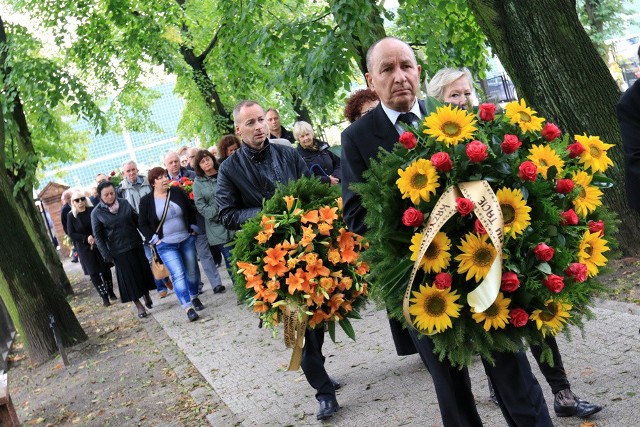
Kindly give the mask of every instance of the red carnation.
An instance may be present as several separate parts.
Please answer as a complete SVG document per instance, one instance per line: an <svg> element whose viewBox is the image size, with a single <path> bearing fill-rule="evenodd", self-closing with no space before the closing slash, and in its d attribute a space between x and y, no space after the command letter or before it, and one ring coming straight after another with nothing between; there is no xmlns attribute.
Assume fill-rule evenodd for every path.
<svg viewBox="0 0 640 427"><path fill-rule="evenodd" d="M192 200L194 200L194 193L192 192L190 193L189 194L189 198Z"/></svg>
<svg viewBox="0 0 640 427"><path fill-rule="evenodd" d="M443 272L436 274L435 278L434 279L434 284L437 289L444 290L450 288L452 283L452 277L449 273Z"/></svg>
<svg viewBox="0 0 640 427"><path fill-rule="evenodd" d="M537 166L533 162L529 161L523 161L519 167L519 175L522 180L535 181L537 173Z"/></svg>
<svg viewBox="0 0 640 427"><path fill-rule="evenodd" d="M474 207L474 203L469 199L460 197L456 199L456 208L458 212L460 215L465 216L469 214L473 211Z"/></svg>
<svg viewBox="0 0 640 427"><path fill-rule="evenodd" d="M479 219L476 219L474 226L475 232L481 235L483 235L487 233L484 227Z"/></svg>
<svg viewBox="0 0 640 427"><path fill-rule="evenodd" d="M506 292L515 292L519 288L520 282L516 273L510 271L502 273L502 279L500 289Z"/></svg>
<svg viewBox="0 0 640 427"><path fill-rule="evenodd" d="M452 168L452 162L450 157L448 153L444 152L437 152L431 156L430 160L434 167L440 172L449 172Z"/></svg>
<svg viewBox="0 0 640 427"><path fill-rule="evenodd" d="M555 250L551 247L544 243L540 243L532 250L537 259L544 262L548 262L553 258Z"/></svg>
<svg viewBox="0 0 640 427"><path fill-rule="evenodd" d="M522 144L522 142L518 140L518 136L510 134L505 134L504 139L501 145L501 149L504 154L511 154L515 152Z"/></svg>
<svg viewBox="0 0 640 427"><path fill-rule="evenodd" d="M577 225L579 221L579 219L576 213L573 209L570 209L560 214L561 218L561 225Z"/></svg>
<svg viewBox="0 0 640 427"><path fill-rule="evenodd" d="M565 270L564 272L567 276L572 277L575 282L579 283L584 282L587 278L588 274L587 265L580 263L571 263Z"/></svg>
<svg viewBox="0 0 640 427"><path fill-rule="evenodd" d="M559 193L563 194L567 194L571 192L574 188L574 183L571 179L565 178L557 181L556 186L556 191Z"/></svg>
<svg viewBox="0 0 640 427"><path fill-rule="evenodd" d="M415 136L412 132L406 131L400 135L399 142L407 149L412 149L417 145L417 141Z"/></svg>
<svg viewBox="0 0 640 427"><path fill-rule="evenodd" d="M569 151L569 157L571 158L575 158L581 155L585 150L584 146L582 144L578 142L574 142L574 143L567 146L567 150Z"/></svg>
<svg viewBox="0 0 640 427"><path fill-rule="evenodd" d="M587 225L588 225L589 230L591 233L595 233L599 232L601 237L604 236L604 229L605 225L603 221L601 220L596 221L590 220Z"/></svg>
<svg viewBox="0 0 640 427"><path fill-rule="evenodd" d="M547 122L542 129L541 132L542 137L547 141L552 141L557 138L558 138L562 135L560 130L555 124Z"/></svg>
<svg viewBox="0 0 640 427"><path fill-rule="evenodd" d="M487 146L480 141L474 140L467 144L466 149L466 153L469 158L472 162L477 163L482 161L486 159L488 155L487 150Z"/></svg>
<svg viewBox="0 0 640 427"><path fill-rule="evenodd" d="M490 121L494 120L495 117L496 105L492 103L482 103L479 107L479 118L484 121Z"/></svg>
<svg viewBox="0 0 640 427"><path fill-rule="evenodd" d="M509 311L510 323L515 327L522 327L526 325L529 319L529 316L526 311L520 308L515 308Z"/></svg>
<svg viewBox="0 0 640 427"><path fill-rule="evenodd" d="M552 293L557 293L561 292L564 287L564 277L554 274L549 274L543 283Z"/></svg>
<svg viewBox="0 0 640 427"><path fill-rule="evenodd" d="M419 227L424 221L424 216L422 212L417 209L413 207L409 207L403 214L402 221L405 226L412 227Z"/></svg>

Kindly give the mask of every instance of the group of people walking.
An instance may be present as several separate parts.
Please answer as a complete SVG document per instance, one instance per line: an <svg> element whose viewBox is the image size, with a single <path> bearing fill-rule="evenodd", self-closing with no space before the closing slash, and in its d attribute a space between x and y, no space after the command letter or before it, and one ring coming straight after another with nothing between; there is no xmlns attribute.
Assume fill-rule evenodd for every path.
<svg viewBox="0 0 640 427"><path fill-rule="evenodd" d="M232 110L236 135L225 135L214 149L188 152L186 167L177 153L167 153L163 167L153 167L145 177L139 176L135 161L124 163L124 181L118 190L108 181L101 182L97 189L98 203L94 208L82 192L73 191L71 211L65 219L70 235L77 244L82 265L106 305L115 298L109 265L115 264L121 301L135 303L140 318L146 316L145 308L153 307L149 291L156 288L161 298L167 295L166 281L153 279L149 265L153 247L169 271L175 294L191 322L204 307L197 295L202 291L198 257L215 293L225 291L216 266L223 259L231 277L231 241L244 222L258 214L265 200L273 196L277 184L313 175L329 185L342 185L344 220L352 231L366 235L365 210L350 184L363 181L363 175L380 148L390 152L407 124L417 127L426 113L425 103L418 99L421 69L410 46L398 39L388 37L373 44L367 54L367 88L354 93L347 102L344 113L351 124L342 132L342 157L331 152L327 144L317 139L310 123L296 122L291 132L281 126L279 113L273 109L265 111L256 101L244 100ZM432 377L444 426L482 426L482 421L477 411L467 368L459 369L435 355L432 339L389 319L398 355L418 354ZM500 408L509 426L553 426L540 384L533 375L525 351L492 353L495 363L483 362L494 401ZM335 392L341 385L326 372L322 350L325 331L307 329L301 366L319 404L318 420L327 419L340 409ZM546 342L552 352L554 365L540 364L541 369L554 394L554 409L557 416L587 417L603 409L579 398L571 390L555 338L547 335ZM427 93L439 100L465 108L475 96L471 74L465 69L443 69L432 77L427 86ZM171 181L194 180L191 197ZM532 347L532 351L539 364L541 348Z"/></svg>

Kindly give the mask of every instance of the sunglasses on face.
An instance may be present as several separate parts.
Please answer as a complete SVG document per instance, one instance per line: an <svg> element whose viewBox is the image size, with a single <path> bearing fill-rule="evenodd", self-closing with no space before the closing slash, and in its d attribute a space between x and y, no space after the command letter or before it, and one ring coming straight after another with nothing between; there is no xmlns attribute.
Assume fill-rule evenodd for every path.
<svg viewBox="0 0 640 427"><path fill-rule="evenodd" d="M73 199L73 202L77 203L86 201L86 197L79 197L81 198Z"/></svg>

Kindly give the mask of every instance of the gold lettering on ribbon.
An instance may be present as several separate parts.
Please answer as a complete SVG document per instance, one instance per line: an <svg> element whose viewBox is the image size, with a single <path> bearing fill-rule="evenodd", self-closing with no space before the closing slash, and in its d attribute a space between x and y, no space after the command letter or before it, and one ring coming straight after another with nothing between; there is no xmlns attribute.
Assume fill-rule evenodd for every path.
<svg viewBox="0 0 640 427"><path fill-rule="evenodd" d="M448 220L456 213L456 198L463 196L474 202L474 212L487 232L496 250L496 255L487 275L477 288L467 295L467 303L477 312L483 312L491 306L497 297L500 288L502 269L502 253L504 238L503 228L504 224L501 209L495 194L486 180L461 183L448 187L436 203L429 217L427 224L424 229L418 255L413 267L403 299L403 315L410 326L415 327L409 312L412 285L419 269L420 263L436 235Z"/></svg>

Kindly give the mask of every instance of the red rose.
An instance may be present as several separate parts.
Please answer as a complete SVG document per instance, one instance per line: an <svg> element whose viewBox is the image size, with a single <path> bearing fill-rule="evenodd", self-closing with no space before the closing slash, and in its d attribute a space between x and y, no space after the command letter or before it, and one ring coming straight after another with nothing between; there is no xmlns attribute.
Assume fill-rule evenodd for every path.
<svg viewBox="0 0 640 427"><path fill-rule="evenodd" d="M551 292L556 293L561 292L564 287L564 277L554 274L549 274L543 283Z"/></svg>
<svg viewBox="0 0 640 427"><path fill-rule="evenodd" d="M571 179L565 178L566 179L561 179L557 181L556 186L556 191L559 193L563 194L567 194L571 192L574 188L574 183Z"/></svg>
<svg viewBox="0 0 640 427"><path fill-rule="evenodd" d="M449 273L443 272L436 274L435 278L434 279L434 284L437 289L444 290L450 288L452 283L452 277Z"/></svg>
<svg viewBox="0 0 640 427"><path fill-rule="evenodd" d="M180 185L179 182L175 181L173 181L173 180L169 182L169 185L174 187L178 187Z"/></svg>
<svg viewBox="0 0 640 427"><path fill-rule="evenodd" d="M518 139L517 135L505 134L504 139L501 145L501 149L504 154L511 154L515 152L522 144Z"/></svg>
<svg viewBox="0 0 640 427"><path fill-rule="evenodd" d="M516 273L510 271L502 273L502 279L500 289L506 292L514 292L519 288L520 282Z"/></svg>
<svg viewBox="0 0 640 427"><path fill-rule="evenodd" d="M588 225L589 230L591 233L595 233L599 232L601 237L604 236L604 227L605 225L603 221L601 220L596 221L590 220L587 225Z"/></svg>
<svg viewBox="0 0 640 427"><path fill-rule="evenodd" d="M437 152L431 156L430 160L434 167L440 172L449 172L452 168L452 162L448 153L444 152Z"/></svg>
<svg viewBox="0 0 640 427"><path fill-rule="evenodd" d="M515 308L509 311L510 323L515 327L522 327L526 325L529 319L528 313L524 310L520 308Z"/></svg>
<svg viewBox="0 0 640 427"><path fill-rule="evenodd" d="M570 209L560 214L561 218L561 225L577 225L579 221L579 219L576 213L573 209Z"/></svg>
<svg viewBox="0 0 640 427"><path fill-rule="evenodd" d="M115 171L111 171L110 176L115 176L116 174L116 172Z"/></svg>
<svg viewBox="0 0 640 427"><path fill-rule="evenodd" d="M587 278L588 274L587 265L580 263L571 263L565 270L564 272L567 276L572 277L575 282L579 283L584 282Z"/></svg>
<svg viewBox="0 0 640 427"><path fill-rule="evenodd" d="M479 118L484 121L490 121L494 120L496 108L496 105L492 103L482 103L479 107Z"/></svg>
<svg viewBox="0 0 640 427"><path fill-rule="evenodd" d="M578 142L574 142L574 143L567 146L567 150L569 151L569 157L571 158L575 158L581 155L585 150L584 146L582 144Z"/></svg>
<svg viewBox="0 0 640 427"><path fill-rule="evenodd" d="M479 219L476 219L474 226L476 233L483 235L487 233L484 227Z"/></svg>
<svg viewBox="0 0 640 427"><path fill-rule="evenodd" d="M466 149L466 153L469 158L472 162L477 163L482 161L486 159L488 155L487 150L487 146L480 141L474 140L467 144Z"/></svg>
<svg viewBox="0 0 640 427"><path fill-rule="evenodd" d="M406 131L400 135L399 142L407 149L412 149L416 146L417 142L415 135L412 132Z"/></svg>
<svg viewBox="0 0 640 427"><path fill-rule="evenodd" d="M537 259L544 262L548 262L553 258L555 250L551 247L544 243L540 243L532 250Z"/></svg>
<svg viewBox="0 0 640 427"><path fill-rule="evenodd" d="M456 199L456 208L458 212L460 215L465 216L469 214L473 211L474 207L474 203L469 199L460 197Z"/></svg>
<svg viewBox="0 0 640 427"><path fill-rule="evenodd" d="M424 214L417 209L413 207L409 207L403 214L402 219L403 224L409 227L418 227L423 224L424 219Z"/></svg>
<svg viewBox="0 0 640 427"><path fill-rule="evenodd" d="M522 180L535 181L537 173L537 167L533 162L529 161L523 161L519 167L519 175Z"/></svg>
<svg viewBox="0 0 640 427"><path fill-rule="evenodd" d="M190 194L189 192L189 196L190 200L194 200L194 195L192 191Z"/></svg>
<svg viewBox="0 0 640 427"><path fill-rule="evenodd" d="M547 122L542 129L541 132L542 137L547 141L552 141L557 138L558 138L562 135L560 130L555 124Z"/></svg>

